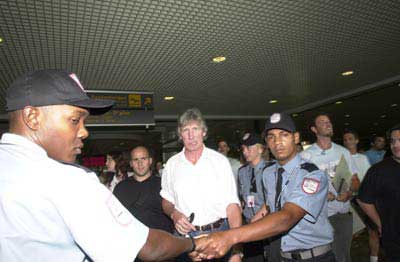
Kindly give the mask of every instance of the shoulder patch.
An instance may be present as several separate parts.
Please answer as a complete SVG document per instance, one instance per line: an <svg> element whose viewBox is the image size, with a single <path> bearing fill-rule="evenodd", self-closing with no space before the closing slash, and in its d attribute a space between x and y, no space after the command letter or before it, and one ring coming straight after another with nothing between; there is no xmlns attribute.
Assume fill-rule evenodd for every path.
<svg viewBox="0 0 400 262"><path fill-rule="evenodd" d="M311 172L319 170L319 169L315 164L307 162L304 163L300 165L301 169L305 169L306 171Z"/></svg>
<svg viewBox="0 0 400 262"><path fill-rule="evenodd" d="M270 161L266 162L266 163L262 170L263 171L267 168L275 164L275 161Z"/></svg>
<svg viewBox="0 0 400 262"><path fill-rule="evenodd" d="M67 165L73 166L83 170L88 173L93 173L95 172L86 167L82 166L78 164L73 163L69 163L61 161L56 161L62 164Z"/></svg>
<svg viewBox="0 0 400 262"><path fill-rule="evenodd" d="M315 179L308 178L304 178L302 184L302 188L303 192L307 193L308 194L314 194L319 191L320 185L320 181Z"/></svg>

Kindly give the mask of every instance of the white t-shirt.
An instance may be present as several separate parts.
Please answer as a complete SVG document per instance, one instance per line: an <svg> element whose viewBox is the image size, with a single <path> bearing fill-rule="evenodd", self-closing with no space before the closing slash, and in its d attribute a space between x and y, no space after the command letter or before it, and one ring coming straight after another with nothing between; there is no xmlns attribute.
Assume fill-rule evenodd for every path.
<svg viewBox="0 0 400 262"><path fill-rule="evenodd" d="M353 159L355 164L358 171L357 175L358 175L359 180L362 181L367 171L370 167L371 166L368 159L364 154L357 153L355 154L351 154L351 156Z"/></svg>
<svg viewBox="0 0 400 262"><path fill-rule="evenodd" d="M149 229L130 214L105 186L101 184L95 174L75 166L58 162L48 157L44 149L22 136L7 133L3 135L0 144L0 261L21 261L60 262L86 261L85 254L94 261L133 261L146 241Z"/></svg>
<svg viewBox="0 0 400 262"><path fill-rule="evenodd" d="M238 171L241 166L240 160L239 162L238 160L234 158L228 157L229 162L231 166L232 170L235 180L236 184L238 181Z"/></svg>
<svg viewBox="0 0 400 262"><path fill-rule="evenodd" d="M202 154L199 160L194 164L187 160L184 154L184 149L179 153L170 158L167 162L162 175L162 188L160 193L163 198L174 204L176 209L181 212L186 216L190 216L191 212L195 214L193 224L196 225L206 225L219 219L227 217L226 210L227 206L232 203L239 204L239 200L237 194L237 189L231 167L227 158L223 155L204 146Z"/></svg>
<svg viewBox="0 0 400 262"><path fill-rule="evenodd" d="M350 171L353 174L357 174L358 172L353 160L350 155L350 152L344 147L332 142L331 148L324 150L319 147L317 143L315 143L310 147L306 150L301 152L302 158L313 163L318 166L318 168L326 173L331 180L335 175L336 168L339 163L342 155L346 161ZM344 213L349 212L350 208L350 201L342 202L334 200L328 202L328 216L331 216L337 213ZM329 192L330 192L337 196L337 193L331 182L329 184Z"/></svg>

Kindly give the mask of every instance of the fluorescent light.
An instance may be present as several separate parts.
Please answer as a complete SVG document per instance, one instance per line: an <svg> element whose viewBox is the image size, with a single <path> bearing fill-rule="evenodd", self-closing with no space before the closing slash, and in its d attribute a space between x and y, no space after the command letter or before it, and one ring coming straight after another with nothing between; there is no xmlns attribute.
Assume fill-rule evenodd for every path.
<svg viewBox="0 0 400 262"><path fill-rule="evenodd" d="M345 114L345 117L348 118L350 117L350 114Z"/></svg>
<svg viewBox="0 0 400 262"><path fill-rule="evenodd" d="M0 37L0 43L4 42L3 41L3 38Z"/></svg>
<svg viewBox="0 0 400 262"><path fill-rule="evenodd" d="M292 116L292 117L296 118L294 117L298 117L298 114L297 113L293 113Z"/></svg>
<svg viewBox="0 0 400 262"><path fill-rule="evenodd" d="M352 70L348 71L342 72L342 76L349 76L355 73L353 72L355 71L350 71Z"/></svg>
<svg viewBox="0 0 400 262"><path fill-rule="evenodd" d="M279 101L274 99L269 101L270 104L274 104L278 102Z"/></svg>
<svg viewBox="0 0 400 262"><path fill-rule="evenodd" d="M335 104L338 105L344 103L341 101L336 101Z"/></svg>
<svg viewBox="0 0 400 262"><path fill-rule="evenodd" d="M164 99L165 100L169 101L174 99L176 97L172 96L165 96Z"/></svg>
<svg viewBox="0 0 400 262"><path fill-rule="evenodd" d="M225 61L226 59L226 57L222 56L217 56L219 57L215 57L211 60L215 63L220 63Z"/></svg>
<svg viewBox="0 0 400 262"><path fill-rule="evenodd" d="M392 107L396 107L398 104L395 103L390 106Z"/></svg>

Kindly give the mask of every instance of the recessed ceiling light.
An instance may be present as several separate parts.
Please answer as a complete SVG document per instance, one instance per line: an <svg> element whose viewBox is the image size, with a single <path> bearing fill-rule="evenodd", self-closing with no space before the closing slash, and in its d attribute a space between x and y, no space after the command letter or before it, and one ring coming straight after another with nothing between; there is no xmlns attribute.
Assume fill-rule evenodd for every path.
<svg viewBox="0 0 400 262"><path fill-rule="evenodd" d="M170 101L168 100L172 100L176 97L172 96L166 96L165 95L164 100Z"/></svg>
<svg viewBox="0 0 400 262"><path fill-rule="evenodd" d="M345 117L348 118L350 117L350 114L345 114Z"/></svg>
<svg viewBox="0 0 400 262"><path fill-rule="evenodd" d="M334 103L338 105L344 103L341 101L337 101Z"/></svg>
<svg viewBox="0 0 400 262"><path fill-rule="evenodd" d="M396 107L398 104L395 103L390 106L392 107Z"/></svg>
<svg viewBox="0 0 400 262"><path fill-rule="evenodd" d="M3 38L0 37L0 43L4 42L3 41Z"/></svg>
<svg viewBox="0 0 400 262"><path fill-rule="evenodd" d="M274 104L278 102L279 101L274 99L269 101L270 104Z"/></svg>
<svg viewBox="0 0 400 262"><path fill-rule="evenodd" d="M216 57L215 57L211 60L215 63L220 63L225 61L226 59L226 57L222 56L218 56Z"/></svg>
<svg viewBox="0 0 400 262"><path fill-rule="evenodd" d="M386 118L386 115L384 114L380 116L382 117L380 118Z"/></svg>
<svg viewBox="0 0 400 262"><path fill-rule="evenodd" d="M292 117L296 118L294 117L298 117L298 114L297 113L293 113L292 116Z"/></svg>
<svg viewBox="0 0 400 262"><path fill-rule="evenodd" d="M350 71L352 70L348 71L342 72L342 76L348 76L354 74L354 71Z"/></svg>

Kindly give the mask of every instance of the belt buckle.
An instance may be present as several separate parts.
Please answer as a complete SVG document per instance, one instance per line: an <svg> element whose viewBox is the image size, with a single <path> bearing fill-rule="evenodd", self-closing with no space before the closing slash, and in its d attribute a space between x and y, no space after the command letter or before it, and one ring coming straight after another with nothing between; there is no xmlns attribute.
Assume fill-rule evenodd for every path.
<svg viewBox="0 0 400 262"><path fill-rule="evenodd" d="M298 252L294 253L291 253L291 257L292 259L301 260L302 258L300 253Z"/></svg>

